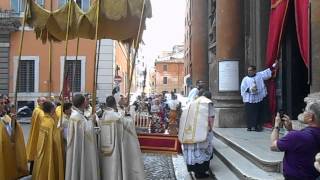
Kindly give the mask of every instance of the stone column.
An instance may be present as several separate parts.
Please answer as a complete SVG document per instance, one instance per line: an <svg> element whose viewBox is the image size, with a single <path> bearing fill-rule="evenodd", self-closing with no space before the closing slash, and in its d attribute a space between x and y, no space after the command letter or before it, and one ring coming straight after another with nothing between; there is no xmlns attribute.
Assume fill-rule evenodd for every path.
<svg viewBox="0 0 320 180"><path fill-rule="evenodd" d="M311 55L312 69L311 67L312 73L312 84L310 88L310 92L312 93L319 92L320 90L320 41L320 30L319 32L320 26L320 1L318 0L312 0L311 3L311 51Z"/></svg>
<svg viewBox="0 0 320 180"><path fill-rule="evenodd" d="M191 53L192 71L191 75L192 83L194 86L197 80L208 81L208 0L191 0Z"/></svg>
<svg viewBox="0 0 320 180"><path fill-rule="evenodd" d="M312 74L311 72L312 83L310 87L310 92L309 96L305 98L305 102L311 101L318 100L320 101L320 53L319 55L320 49L320 30L319 32L320 26L320 1L318 0L311 0L311 35L310 39L311 43L311 68Z"/></svg>
<svg viewBox="0 0 320 180"><path fill-rule="evenodd" d="M216 20L217 26L216 24L217 53L213 68L214 73L213 82L213 98L215 101L216 114L214 123L215 127L241 127L245 126L244 112L243 105L239 91L240 82L243 76L244 52L245 52L243 39L244 35L243 30L244 25L243 4L241 0L234 0L230 1L222 0L217 0L216 5ZM238 66L233 70L238 73L231 77L219 77L219 68L223 69L221 62L226 62L238 62ZM230 88L230 90L222 90L219 86L219 82L223 79L228 80L235 80L236 84L234 88Z"/></svg>

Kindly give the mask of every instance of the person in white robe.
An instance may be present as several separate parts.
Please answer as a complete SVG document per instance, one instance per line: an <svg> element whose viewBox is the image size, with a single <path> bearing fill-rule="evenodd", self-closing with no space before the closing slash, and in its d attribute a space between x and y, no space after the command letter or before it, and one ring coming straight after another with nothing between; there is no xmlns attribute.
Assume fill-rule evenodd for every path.
<svg viewBox="0 0 320 180"><path fill-rule="evenodd" d="M85 102L84 115L87 119L88 118L91 116L92 112L92 106L90 104L90 99L89 94L85 94L84 96L85 98Z"/></svg>
<svg viewBox="0 0 320 180"><path fill-rule="evenodd" d="M66 180L100 180L100 173L98 157L97 144L97 136L94 129L96 123L95 116L91 116L88 120L84 115L85 101L85 97L81 94L77 94L72 98L73 104L73 110L69 120L67 138L66 168L65 177Z"/></svg>
<svg viewBox="0 0 320 180"><path fill-rule="evenodd" d="M181 118L180 117L179 133L178 137L183 147L183 155L187 165L188 171L193 171L196 178L205 178L210 176L206 173L209 169L210 160L212 159L213 149L213 145L212 141L213 139L212 124L213 126L214 111L213 104L211 100L211 93L208 91L204 91L203 94L200 93L198 98L195 101L191 102L183 112Z"/></svg>
<svg viewBox="0 0 320 180"><path fill-rule="evenodd" d="M100 128L99 149L100 162L101 172L101 179L106 180L142 180L145 178L144 169L140 147L134 125L133 121L131 119L127 118L121 113L115 111L116 107L116 99L112 96L108 96L106 99L106 108L102 117L98 122Z"/></svg>

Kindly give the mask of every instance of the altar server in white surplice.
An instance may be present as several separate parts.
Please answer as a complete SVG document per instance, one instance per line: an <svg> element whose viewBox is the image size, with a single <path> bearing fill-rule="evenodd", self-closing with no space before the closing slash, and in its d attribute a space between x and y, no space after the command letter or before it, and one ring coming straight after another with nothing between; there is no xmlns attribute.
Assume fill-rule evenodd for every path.
<svg viewBox="0 0 320 180"><path fill-rule="evenodd" d="M209 169L209 164L212 157L213 150L213 146L212 142L213 138L212 125L213 124L214 112L213 104L211 100L211 94L209 91L199 92L199 97L188 105L187 109L184 110L180 119L179 133L178 137L183 146L183 155L187 165L188 171L194 171L196 178L205 178L210 176L206 173Z"/></svg>
<svg viewBox="0 0 320 180"><path fill-rule="evenodd" d="M95 120L95 116L91 116L88 120L84 115L85 102L85 98L82 94L77 94L72 98L73 104L73 111L70 117L68 125L67 142L66 165L65 180L100 180L100 175L98 158L97 143L97 136L94 130Z"/></svg>
<svg viewBox="0 0 320 180"><path fill-rule="evenodd" d="M131 119L124 117L122 113L115 112L116 106L116 99L112 96L108 96L106 99L106 108L104 113L102 117L98 123L101 129L100 133L99 144L101 175L103 180L142 180L145 178L144 169L140 147L136 133L134 125Z"/></svg>

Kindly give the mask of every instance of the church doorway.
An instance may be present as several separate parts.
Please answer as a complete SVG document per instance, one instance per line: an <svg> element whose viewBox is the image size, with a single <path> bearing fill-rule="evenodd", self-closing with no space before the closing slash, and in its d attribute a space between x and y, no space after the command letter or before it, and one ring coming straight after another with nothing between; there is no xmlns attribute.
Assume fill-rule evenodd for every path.
<svg viewBox="0 0 320 180"><path fill-rule="evenodd" d="M297 119L297 117L303 110L305 106L304 99L310 92L310 88L308 76L308 69L304 63L302 57L300 53L298 41L297 36L295 18L294 7L294 3L291 2L288 9L286 23L283 34L281 49L280 63L281 63L279 72L278 81L277 97L278 101L277 106L278 110L282 109L293 119Z"/></svg>

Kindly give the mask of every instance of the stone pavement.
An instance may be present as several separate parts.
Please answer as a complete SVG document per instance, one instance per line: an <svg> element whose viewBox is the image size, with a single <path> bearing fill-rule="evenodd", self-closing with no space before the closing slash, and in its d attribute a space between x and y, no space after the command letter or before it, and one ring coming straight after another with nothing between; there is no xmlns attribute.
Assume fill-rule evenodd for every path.
<svg viewBox="0 0 320 180"><path fill-rule="evenodd" d="M176 180L176 176L175 174L174 167L172 159L170 155L162 154L144 153L143 155L144 167L146 176L146 180L164 179L169 180Z"/></svg>
<svg viewBox="0 0 320 180"><path fill-rule="evenodd" d="M187 170L186 164L182 155L181 154L173 155L168 154L152 153L143 153L144 165L146 176L146 180L194 180L196 179L193 174L190 174ZM213 180L214 178L212 176L209 178L201 179L203 180Z"/></svg>

